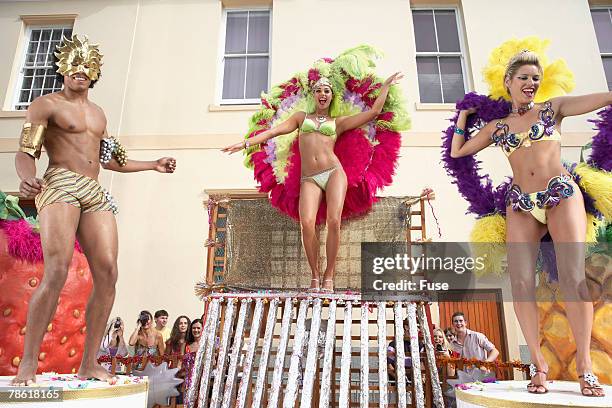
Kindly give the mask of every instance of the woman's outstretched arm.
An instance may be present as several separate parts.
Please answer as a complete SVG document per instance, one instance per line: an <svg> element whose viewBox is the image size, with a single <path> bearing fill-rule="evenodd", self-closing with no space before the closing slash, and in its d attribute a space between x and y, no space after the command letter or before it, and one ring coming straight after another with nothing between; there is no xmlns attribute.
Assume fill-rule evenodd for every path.
<svg viewBox="0 0 612 408"><path fill-rule="evenodd" d="M282 123L255 136L221 149L223 152L227 152L231 154L246 148L248 142L248 146L252 146L257 145L277 136L290 133L296 129L304 118L305 114L304 112L296 112Z"/></svg>
<svg viewBox="0 0 612 408"><path fill-rule="evenodd" d="M564 96L551 99L551 103L553 104L553 110L555 110L555 105L557 105L557 110L560 116L564 117L580 115L588 113L612 104L612 91L608 92L596 93L578 96Z"/></svg>
<svg viewBox="0 0 612 408"><path fill-rule="evenodd" d="M391 85L397 83L404 76L398 72L386 79L381 88L380 93L372 106L369 110L349 116L339 117L336 121L336 128L337 134L360 127L373 120L381 113Z"/></svg>

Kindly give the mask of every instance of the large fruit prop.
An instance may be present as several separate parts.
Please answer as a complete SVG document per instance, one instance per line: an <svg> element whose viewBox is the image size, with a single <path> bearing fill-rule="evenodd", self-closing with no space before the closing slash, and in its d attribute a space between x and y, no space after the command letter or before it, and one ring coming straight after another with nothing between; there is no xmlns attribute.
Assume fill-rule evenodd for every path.
<svg viewBox="0 0 612 408"><path fill-rule="evenodd" d="M553 379L577 381L575 354L576 347L557 282L552 282L545 279L540 279L537 295L540 320L541 349L549 365L549 374L548 378ZM594 314L590 353L593 364L593 370L603 384L612 384L612 302L612 258L609 253L601 252L594 252L586 261L586 268L587 282L592 296L598 300L594 302Z"/></svg>
<svg viewBox="0 0 612 408"><path fill-rule="evenodd" d="M335 117L353 114L368 110L373 105L384 80L376 76L374 59L379 54L371 47L363 45L345 51L334 59L326 58L316 61L310 69L299 73L262 95L260 110L251 117L249 130L245 138L250 138L283 122L294 113L301 111L312 113L315 105L311 87L322 77L327 77L332 84L333 98L330 108L330 116ZM376 200L376 193L382 188L391 184L397 163L401 141L400 131L408 129L409 120L397 85L392 85L381 114L373 121L358 129L347 131L338 137L334 150L347 175L348 187L342 214L343 219L359 216L369 211ZM297 130L289 134L270 139L265 145L252 147L246 151L245 165L253 170L261 192L268 193L272 205L297 220L301 170ZM317 222L321 223L325 218L326 206L323 202L317 215Z"/></svg>
<svg viewBox="0 0 612 408"><path fill-rule="evenodd" d="M0 192L0 375L12 375L16 374L23 350L27 311L30 298L39 285L43 276L43 260L41 244L36 221L27 217L18 205L18 199ZM47 328L38 357L38 373L52 371L60 373L74 373L78 368L82 357L85 333L85 308L93 285L87 261L77 243L66 282L59 299L56 314Z"/></svg>

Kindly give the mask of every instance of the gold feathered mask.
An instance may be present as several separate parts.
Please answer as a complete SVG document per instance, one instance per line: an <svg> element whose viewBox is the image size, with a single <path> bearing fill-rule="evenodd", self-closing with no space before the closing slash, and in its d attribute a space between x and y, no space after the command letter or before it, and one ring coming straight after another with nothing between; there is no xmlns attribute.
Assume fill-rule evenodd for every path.
<svg viewBox="0 0 612 408"><path fill-rule="evenodd" d="M73 33L71 41L64 36L61 45L57 46L58 52L55 52L55 56L60 60L56 64L58 68L57 72L61 75L70 76L80 72L84 73L89 79L93 81L97 80L101 72L100 68L102 64L101 60L103 56L99 51L99 46L96 44L90 44L86 35L82 41L77 35Z"/></svg>

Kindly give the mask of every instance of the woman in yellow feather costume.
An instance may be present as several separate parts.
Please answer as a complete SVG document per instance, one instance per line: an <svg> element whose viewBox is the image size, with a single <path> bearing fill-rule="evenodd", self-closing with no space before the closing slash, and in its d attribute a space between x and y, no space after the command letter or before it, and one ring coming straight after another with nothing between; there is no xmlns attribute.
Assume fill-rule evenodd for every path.
<svg viewBox="0 0 612 408"><path fill-rule="evenodd" d="M547 392L546 382L547 364L539 347L538 311L535 299L535 272L541 238L548 233L554 242L560 286L566 301L567 313L577 346L577 365L582 395L598 397L605 395L594 374L589 354L593 312L585 276L585 242L595 239L595 228L612 215L612 179L608 169L602 166L590 166L584 163L568 168L561 162L561 124L565 117L585 114L612 104L612 91L573 97L563 95L573 89L573 75L562 59L550 63L544 52L549 43L534 36L520 40L508 41L492 52L484 76L490 87L490 98L471 94L457 104L456 125L447 130L445 165L449 173L456 177L459 189L470 202L470 210L481 216L472 237L474 241L500 243L505 241L515 310L533 360L527 392L541 394ZM474 185L460 178L461 173L481 181L475 170L469 175L460 162L492 144L497 145L507 157L513 172L512 183L493 190L490 182L483 185L484 193L478 199L470 200L470 195L476 197ZM477 120L486 122L475 135L470 136L470 130ZM477 164L473 159L462 164L471 163L477 171ZM587 216L587 211L600 217Z"/></svg>

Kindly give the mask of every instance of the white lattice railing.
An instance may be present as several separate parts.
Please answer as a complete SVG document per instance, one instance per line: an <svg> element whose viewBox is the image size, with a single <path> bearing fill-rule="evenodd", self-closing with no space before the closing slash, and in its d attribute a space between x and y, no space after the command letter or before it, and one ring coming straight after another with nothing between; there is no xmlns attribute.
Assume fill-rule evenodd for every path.
<svg viewBox="0 0 612 408"><path fill-rule="evenodd" d="M373 407L407 407L444 406L426 312L426 303L422 301L363 302L358 295L342 294L320 296L300 293L225 293L209 295L205 300L207 312L204 330L205 336L196 355L186 406L190 407ZM419 350L419 340L410 342L411 368L405 368L403 364L397 364L397 382L389 381L387 370L387 349L389 339L394 339L398 345L404 342L404 319L407 315L410 339L419 339L425 351ZM397 361L404 361L404 347L397 347ZM417 320L422 328L421 337L417 331Z"/></svg>

